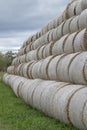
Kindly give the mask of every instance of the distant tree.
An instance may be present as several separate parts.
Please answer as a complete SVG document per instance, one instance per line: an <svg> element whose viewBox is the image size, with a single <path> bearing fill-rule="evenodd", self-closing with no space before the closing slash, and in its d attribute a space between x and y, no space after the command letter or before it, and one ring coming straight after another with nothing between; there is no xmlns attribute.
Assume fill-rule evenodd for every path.
<svg viewBox="0 0 87 130"><path fill-rule="evenodd" d="M12 61L14 58L16 54L11 51L7 51L9 52L5 53L4 58L5 56L7 67L11 65Z"/></svg>
<svg viewBox="0 0 87 130"><path fill-rule="evenodd" d="M11 52L13 51L9 51L7 52L4 54L3 55L0 51L0 71L6 71L8 66L10 66L12 62L13 58L14 59L16 55L16 53Z"/></svg>
<svg viewBox="0 0 87 130"><path fill-rule="evenodd" d="M4 56L0 51L0 71L3 71L4 69Z"/></svg>

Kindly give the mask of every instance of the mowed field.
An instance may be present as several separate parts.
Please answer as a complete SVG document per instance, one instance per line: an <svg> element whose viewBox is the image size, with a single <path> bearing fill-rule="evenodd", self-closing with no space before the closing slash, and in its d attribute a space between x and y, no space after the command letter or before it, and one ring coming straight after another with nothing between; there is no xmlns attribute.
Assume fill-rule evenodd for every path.
<svg viewBox="0 0 87 130"><path fill-rule="evenodd" d="M3 74L1 71L0 76L0 130L79 130L75 128L70 126L63 123L62 123L56 119L51 118L47 116L35 109L34 109L28 105L21 99L16 97L14 93L13 92L10 87L3 83L2 78Z"/></svg>

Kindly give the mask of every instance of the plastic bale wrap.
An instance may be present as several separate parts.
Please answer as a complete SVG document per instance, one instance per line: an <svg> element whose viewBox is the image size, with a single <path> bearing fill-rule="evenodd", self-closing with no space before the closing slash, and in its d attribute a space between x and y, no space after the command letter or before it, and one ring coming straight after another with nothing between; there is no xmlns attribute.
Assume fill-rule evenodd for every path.
<svg viewBox="0 0 87 130"><path fill-rule="evenodd" d="M3 81L8 85L9 85L9 81L10 75L7 73L5 73L3 77Z"/></svg>
<svg viewBox="0 0 87 130"><path fill-rule="evenodd" d="M71 33L75 32L79 30L79 23L78 25L79 16L77 16L73 18L70 24L70 31Z"/></svg>
<svg viewBox="0 0 87 130"><path fill-rule="evenodd" d="M78 15L83 11L82 6L82 2L81 4L82 0L79 0L77 3L76 7L75 11L76 9L76 15Z"/></svg>
<svg viewBox="0 0 87 130"><path fill-rule="evenodd" d="M43 47L38 48L37 53L38 60L41 59L43 59L43 51L45 47L45 45L41 46Z"/></svg>
<svg viewBox="0 0 87 130"><path fill-rule="evenodd" d="M82 7L83 11L85 9L87 9L87 1L85 0L80 1L82 2L81 5L82 3Z"/></svg>
<svg viewBox="0 0 87 130"><path fill-rule="evenodd" d="M36 50L33 50L29 52L26 54L26 60L27 62L33 60L37 60Z"/></svg>
<svg viewBox="0 0 87 130"><path fill-rule="evenodd" d="M63 35L64 35L70 32L70 24L73 19L74 18L69 18L71 19L66 20L64 24L62 29L63 33Z"/></svg>
<svg viewBox="0 0 87 130"><path fill-rule="evenodd" d="M40 101L40 108L45 114L51 116L49 117L53 117L53 103L52 105L54 97L56 93L58 90L66 85L70 84L69 83L59 82L55 82L53 83L48 86L46 86L46 87L42 93L41 92Z"/></svg>
<svg viewBox="0 0 87 130"><path fill-rule="evenodd" d="M75 117L78 118L77 121L77 123L79 119L80 118L76 117L77 116L73 114L73 111L76 112L76 109L74 109L70 110L69 107L70 100L73 100L71 99L73 94L83 88L85 87L81 85L74 85L70 84L72 85L66 85L58 90L55 94L54 96L52 106L53 104L53 117L57 118L58 119L63 122L68 123L66 124L71 124L72 126L71 120L70 122L71 118L69 115L69 114L72 110L72 115L74 118L75 120ZM75 107L76 103L75 104L76 100L73 104L73 107ZM78 105L80 103L80 99L77 103ZM79 98L78 96L77 99ZM75 126L74 123L73 125ZM79 110L79 107L78 108ZM79 114L80 116L80 113Z"/></svg>
<svg viewBox="0 0 87 130"><path fill-rule="evenodd" d="M57 80L57 70L56 72L57 65L59 61L65 54L62 55L53 57L49 63L47 73L47 74L48 79L52 80L50 79Z"/></svg>
<svg viewBox="0 0 87 130"><path fill-rule="evenodd" d="M38 77L39 71L38 73L38 68L41 64L41 61L36 62L33 66L31 71L32 75L33 80L34 79Z"/></svg>
<svg viewBox="0 0 87 130"><path fill-rule="evenodd" d="M63 35L63 29L62 31L63 27L63 26L65 22L61 23L55 30L56 30L56 39L54 40L56 40L60 39Z"/></svg>
<svg viewBox="0 0 87 130"><path fill-rule="evenodd" d="M29 66L27 70L27 74L30 79L34 78L32 76L32 70L33 66L37 63L37 61L33 61Z"/></svg>
<svg viewBox="0 0 87 130"><path fill-rule="evenodd" d="M12 83L14 84L11 86L14 92L17 97L19 96L18 93L18 88L21 82L23 82L24 78L21 77L21 78L17 76L15 80L16 81Z"/></svg>
<svg viewBox="0 0 87 130"><path fill-rule="evenodd" d="M43 53L43 58L45 58L51 55L52 55L52 48L54 44L54 42L50 42L47 46L46 44L45 47L42 53Z"/></svg>
<svg viewBox="0 0 87 130"><path fill-rule="evenodd" d="M64 53L63 47L66 39L68 35L63 36L61 39L60 39L54 43L52 50L52 54L55 55L56 54L60 54Z"/></svg>
<svg viewBox="0 0 87 130"><path fill-rule="evenodd" d="M85 9L81 14L79 17L79 25L80 29L85 29L83 28L87 27L87 9Z"/></svg>
<svg viewBox="0 0 87 130"><path fill-rule="evenodd" d="M74 49L74 40L78 32L77 32L67 35L67 39L66 37L65 41L63 45L63 49L65 53L71 53L76 52ZM79 52L81 50L79 49L76 51ZM78 45L79 47L79 42Z"/></svg>
<svg viewBox="0 0 87 130"><path fill-rule="evenodd" d="M87 56L87 52L83 52L81 53L74 58L69 67L69 77L71 82L74 83L83 84L87 84L87 76L85 66L86 66Z"/></svg>
<svg viewBox="0 0 87 130"><path fill-rule="evenodd" d="M55 83L55 81L44 81L39 85L37 86L33 94L33 107L34 107L42 111L41 106L41 98L43 91L45 91L48 87L49 86ZM38 94L38 92L39 92L39 93ZM45 103L45 105L46 105L46 104Z"/></svg>
<svg viewBox="0 0 87 130"><path fill-rule="evenodd" d="M74 48L75 52L78 51L87 51L87 29L83 29L85 30L80 31L77 35L74 40Z"/></svg>
<svg viewBox="0 0 87 130"><path fill-rule="evenodd" d="M39 79L35 79L33 83L29 86L27 93L27 103L32 106L33 106L33 94L35 90L43 81L44 80Z"/></svg>
<svg viewBox="0 0 87 130"><path fill-rule="evenodd" d="M75 54L68 54L63 57L62 57L57 66L57 77L60 81L64 81L69 82L70 81L68 72L69 70L69 66L74 57L75 57L79 54L77 53L73 53Z"/></svg>
<svg viewBox="0 0 87 130"><path fill-rule="evenodd" d="M54 56L50 56L48 57L42 61L42 63L40 67L40 71L38 75L40 79L41 78L44 79L48 79L47 75L48 77L47 73L48 65L50 61L53 57Z"/></svg>
<svg viewBox="0 0 87 130"><path fill-rule="evenodd" d="M77 5L78 1L76 0L77 1L72 1L69 5L68 3L67 9L67 13L69 18L76 15L75 9Z"/></svg>
<svg viewBox="0 0 87 130"><path fill-rule="evenodd" d="M74 92L74 95L73 93L71 100L70 98L69 107L69 113L70 121L74 126L79 128L83 130L86 130L87 128L87 121L86 123L87 119L87 106L86 108L87 102L87 85L86 87L78 90L79 91Z"/></svg>
<svg viewBox="0 0 87 130"><path fill-rule="evenodd" d="M27 103L28 103L27 100L28 95L27 94L30 84L31 85L36 81L33 80L28 80L22 84L19 88L19 96Z"/></svg>
<svg viewBox="0 0 87 130"><path fill-rule="evenodd" d="M55 91L55 86L57 86L56 91L58 89L58 87L60 88L63 85L63 83L56 83L56 82L52 83L51 85L47 86L47 88L42 92L41 99L40 99L40 102L41 102L41 110L42 110L42 112L43 112L48 115L50 113L50 115L49 116L52 116L52 111L50 111L50 110L52 110L52 107L51 104L49 104L52 100ZM52 95L50 96L50 97L48 97L49 96L49 93L52 86L54 86L54 89ZM47 107L49 107L50 106L50 108L49 108L49 113L47 113ZM50 98L48 99L49 100L47 104L47 98ZM60 86L57 85L59 84ZM49 91L48 90L49 90ZM51 96L52 96L52 97Z"/></svg>
<svg viewBox="0 0 87 130"><path fill-rule="evenodd" d="M14 74L14 66L9 66L7 69L7 73L12 74Z"/></svg>
<svg viewBox="0 0 87 130"><path fill-rule="evenodd" d="M26 71L28 71L28 67L34 62L32 61L28 63L25 63L23 67L23 72L22 72L24 77L29 78L28 76L28 72Z"/></svg>

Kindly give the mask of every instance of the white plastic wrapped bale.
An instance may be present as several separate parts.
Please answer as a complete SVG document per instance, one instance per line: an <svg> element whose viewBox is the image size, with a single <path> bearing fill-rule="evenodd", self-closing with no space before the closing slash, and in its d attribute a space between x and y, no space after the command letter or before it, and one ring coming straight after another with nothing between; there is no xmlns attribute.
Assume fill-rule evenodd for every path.
<svg viewBox="0 0 87 130"><path fill-rule="evenodd" d="M25 62L27 62L33 60L37 60L37 51L35 50L33 50L31 51L26 54L26 58Z"/></svg>
<svg viewBox="0 0 87 130"><path fill-rule="evenodd" d="M47 33L38 39L34 42L32 44L33 49L35 49L49 42L48 39L49 33L51 32L49 32Z"/></svg>
<svg viewBox="0 0 87 130"><path fill-rule="evenodd" d="M18 56L22 55L28 52L29 51L30 51L32 44L32 42L30 42L30 43L22 48L21 47L17 55Z"/></svg>
<svg viewBox="0 0 87 130"><path fill-rule="evenodd" d="M52 105L54 97L57 91L62 88L68 85L69 85L69 83L61 82L56 82L51 84L47 87L46 86L46 90L45 88L43 92L42 90L42 93L40 95L40 99L39 99L38 100L40 100L40 111L41 110L46 114L52 117L53 115L53 103ZM38 90L34 91L37 92L37 91ZM39 97L39 95L37 96ZM36 99L37 101L37 97Z"/></svg>
<svg viewBox="0 0 87 130"><path fill-rule="evenodd" d="M35 90L43 81L44 80L39 79L35 79L35 81L30 85L26 94L27 94L27 103L32 106L33 106L33 94Z"/></svg>
<svg viewBox="0 0 87 130"><path fill-rule="evenodd" d="M84 53L81 53L74 58L70 63L69 68L69 72L68 70L69 74L69 77L71 82L77 83L78 81L78 84L87 84L87 69L86 71L87 67L86 69L87 63L87 52L82 52Z"/></svg>
<svg viewBox="0 0 87 130"><path fill-rule="evenodd" d="M32 80L28 80L22 77L11 75L5 75L4 78L4 80L7 80L9 76L10 80L9 81L9 85L13 85L11 86L13 90L16 95L21 97L25 102L34 107L40 110L46 114L52 117L59 119L59 120L68 124L70 124L74 126L83 130L86 130L87 128L87 122L86 124L87 118L86 114L87 108L87 86L83 85L74 85L69 83L52 81L48 81L38 79Z"/></svg>
<svg viewBox="0 0 87 130"><path fill-rule="evenodd" d="M53 42L51 42L47 45L45 45L45 47L43 51L42 52L43 58L45 58L51 55L52 55L52 48L55 42L51 41Z"/></svg>
<svg viewBox="0 0 87 130"><path fill-rule="evenodd" d="M24 64L24 66L22 70L23 76L27 78L30 78L31 72L30 68L31 68L34 63L35 65L35 61L31 61L29 62Z"/></svg>
<svg viewBox="0 0 87 130"><path fill-rule="evenodd" d="M87 128L87 121L86 123L87 119L87 87L86 87L82 89L78 89L80 90L74 92L74 93L71 97L70 102L69 100L68 106L69 110L68 108L69 112L68 115L71 123L75 125L73 126L75 126L83 130L86 130Z"/></svg>
<svg viewBox="0 0 87 130"><path fill-rule="evenodd" d="M37 63L37 61L33 61L32 64L31 63L27 70L27 72L28 78L33 79L32 70L33 66ZM37 77L38 79L38 76Z"/></svg>
<svg viewBox="0 0 87 130"><path fill-rule="evenodd" d="M31 73L33 78L35 79L40 76L41 78L40 74L41 76L40 69L40 68L42 64L42 60L41 60L37 62L36 62L32 68ZM36 70L36 68L37 68L37 69Z"/></svg>
<svg viewBox="0 0 87 130"><path fill-rule="evenodd" d="M9 82L10 76L12 76L7 73L5 73L3 77L3 81L7 84L10 85Z"/></svg>
<svg viewBox="0 0 87 130"><path fill-rule="evenodd" d="M7 69L7 73L12 74L16 73L15 72L15 66L9 66Z"/></svg>
<svg viewBox="0 0 87 130"><path fill-rule="evenodd" d="M52 86L56 84L56 82L55 81L43 81L39 86L37 86L37 88L34 90L34 93L33 93L33 107L34 107L42 111L42 108L41 108L41 97L42 97L42 94L48 87L52 85ZM39 91L39 94L38 94ZM46 107L46 106L43 106ZM46 104L45 105L46 105Z"/></svg>
<svg viewBox="0 0 87 130"><path fill-rule="evenodd" d="M37 58L38 60L43 59L43 53L42 53L46 45L44 45L40 47L37 49Z"/></svg>
<svg viewBox="0 0 87 130"><path fill-rule="evenodd" d="M28 104L32 105L33 107L32 101L33 103L32 98L33 92L38 85L44 81L40 79L36 79L34 80L27 80L21 87L20 85L19 91L19 95L23 100L24 98L24 101Z"/></svg>
<svg viewBox="0 0 87 130"><path fill-rule="evenodd" d="M24 77L29 78L28 71L28 70L30 66L34 61L30 61L32 62L26 63L23 65L23 69L19 71L22 71L22 73Z"/></svg>
<svg viewBox="0 0 87 130"><path fill-rule="evenodd" d="M45 59L41 61L43 62L40 64L40 69L38 73L37 71L37 75L38 77L36 78L48 79L47 71L49 62L54 58L54 56L50 56ZM33 70L32 69L32 71L33 71ZM32 76L33 78L33 75Z"/></svg>
<svg viewBox="0 0 87 130"><path fill-rule="evenodd" d="M70 22L69 31L70 32L72 32L70 33L75 32L80 29L79 26L79 22L78 24L79 18L79 16L74 17Z"/></svg>
<svg viewBox="0 0 87 130"><path fill-rule="evenodd" d="M18 87L23 83L27 81L28 80L24 78L19 76L12 75L6 74L3 79L6 84L10 85L12 89L17 97L19 96L18 93Z"/></svg>
<svg viewBox="0 0 87 130"><path fill-rule="evenodd" d="M76 0L72 1L69 5L68 3L67 9L67 13L68 17L69 18L73 16L79 15L82 11L81 1L83 0Z"/></svg>
<svg viewBox="0 0 87 130"><path fill-rule="evenodd" d="M48 79L49 79L52 80L50 79L57 80L57 71L56 70L58 62L62 59L61 58L65 56L67 54L62 54L62 55L54 57L51 59L47 67L47 75Z"/></svg>
<svg viewBox="0 0 87 130"><path fill-rule="evenodd" d="M82 29L86 27L87 27L87 9L85 9L81 14L79 17L79 22L78 20L79 25L79 28Z"/></svg>
<svg viewBox="0 0 87 130"><path fill-rule="evenodd" d="M68 25L70 25L72 20L76 18L73 17L65 21L62 29L62 36L70 32L70 26ZM76 30L75 29L75 31L76 31Z"/></svg>
<svg viewBox="0 0 87 130"><path fill-rule="evenodd" d="M86 0L82 0L82 9L87 9L87 1Z"/></svg>
<svg viewBox="0 0 87 130"><path fill-rule="evenodd" d="M21 63L27 62L26 61L26 55L24 55L26 54L19 56L15 58L13 63L11 64L16 66L19 65Z"/></svg>

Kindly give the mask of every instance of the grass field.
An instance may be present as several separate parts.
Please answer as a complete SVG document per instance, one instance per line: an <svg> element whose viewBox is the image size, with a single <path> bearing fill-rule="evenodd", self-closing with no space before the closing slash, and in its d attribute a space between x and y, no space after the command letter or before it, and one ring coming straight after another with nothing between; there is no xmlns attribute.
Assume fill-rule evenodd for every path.
<svg viewBox="0 0 87 130"><path fill-rule="evenodd" d="M77 129L72 127L64 124L65 123L61 123L57 120L52 118L50 118L46 116L42 113L36 110L24 103L24 101L22 101L22 99L16 97L13 92L10 88L10 87L6 85L1 81L0 82L0 130L79 130ZM0 79L3 74L4 73L0 73Z"/></svg>

